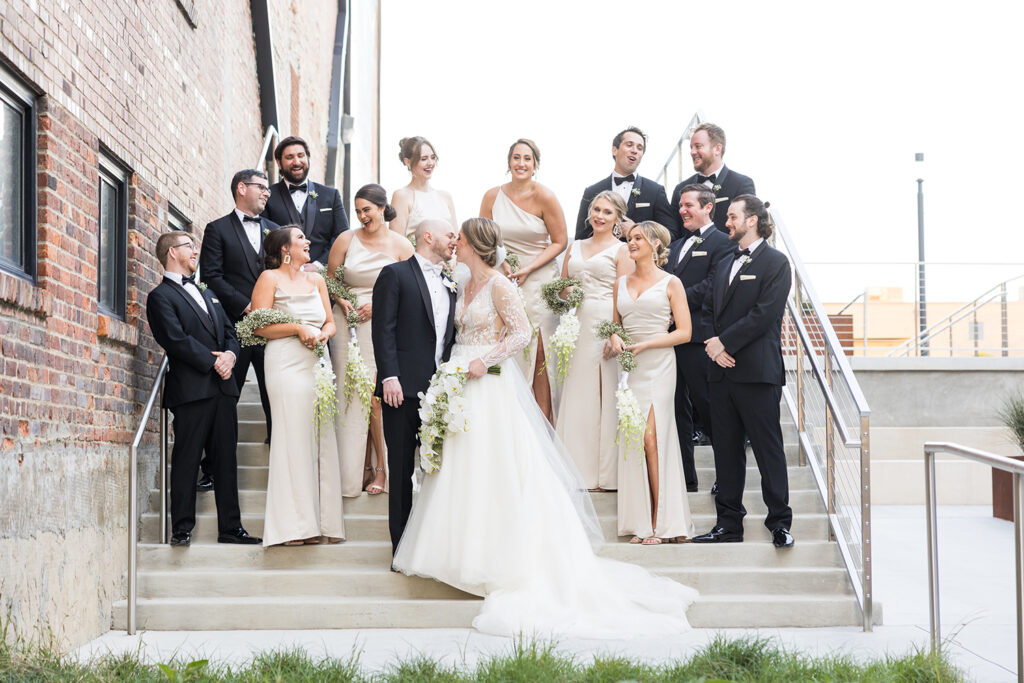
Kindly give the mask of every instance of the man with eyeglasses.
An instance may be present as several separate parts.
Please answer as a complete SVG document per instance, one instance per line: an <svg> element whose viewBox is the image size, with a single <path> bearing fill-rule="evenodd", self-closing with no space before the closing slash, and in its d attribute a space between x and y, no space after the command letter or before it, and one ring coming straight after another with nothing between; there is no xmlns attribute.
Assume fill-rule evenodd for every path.
<svg viewBox="0 0 1024 683"><path fill-rule="evenodd" d="M164 387L163 405L173 413L175 441L172 455L171 490L172 546L189 546L196 521L196 480L201 454L205 450L216 483L215 496L218 521L218 543L259 544L261 539L249 535L241 524L237 486L237 403L239 389L231 374L240 351L234 328L218 298L209 288L201 288L195 276L198 253L192 236L181 231L162 234L156 243L156 254L165 271L162 282L149 293L146 302L146 315L154 338L165 351L169 361Z"/></svg>
<svg viewBox="0 0 1024 683"><path fill-rule="evenodd" d="M232 323L236 322L251 310L251 295L257 279L264 268L263 240L270 231L278 229L279 225L261 216L269 195L269 188L266 174L256 169L247 169L238 172L233 176L230 187L236 207L227 215L209 223L204 232L200 262L202 278L220 299ZM254 368L267 425L268 443L272 426L270 405L265 386L262 346L242 348L234 369L234 377L239 391L244 383L250 363ZM208 490L211 485L205 468L200 490Z"/></svg>

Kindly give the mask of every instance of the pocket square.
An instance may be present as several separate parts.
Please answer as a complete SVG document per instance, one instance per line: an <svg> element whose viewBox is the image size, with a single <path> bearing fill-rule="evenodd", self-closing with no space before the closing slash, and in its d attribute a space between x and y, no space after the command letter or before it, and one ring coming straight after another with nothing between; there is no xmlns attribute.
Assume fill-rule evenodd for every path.
<svg viewBox="0 0 1024 683"><path fill-rule="evenodd" d="M693 251L691 256L695 257L706 256L708 252L704 251Z"/></svg>
<svg viewBox="0 0 1024 683"><path fill-rule="evenodd" d="M211 299L212 303L215 303L220 304L219 299L215 298L213 298Z"/></svg>
<svg viewBox="0 0 1024 683"><path fill-rule="evenodd" d="M752 280L756 279L756 275L744 274L740 275L740 281Z"/></svg>
<svg viewBox="0 0 1024 683"><path fill-rule="evenodd" d="M716 197L715 202L715 203L726 202L724 201L729 201L730 197Z"/></svg>
<svg viewBox="0 0 1024 683"><path fill-rule="evenodd" d="M321 212L327 212L332 210L332 208L330 207L325 207L327 208L322 208L318 210Z"/></svg>
<svg viewBox="0 0 1024 683"><path fill-rule="evenodd" d="M634 206L637 208L645 208L650 206L649 202L645 203L638 203Z"/></svg>

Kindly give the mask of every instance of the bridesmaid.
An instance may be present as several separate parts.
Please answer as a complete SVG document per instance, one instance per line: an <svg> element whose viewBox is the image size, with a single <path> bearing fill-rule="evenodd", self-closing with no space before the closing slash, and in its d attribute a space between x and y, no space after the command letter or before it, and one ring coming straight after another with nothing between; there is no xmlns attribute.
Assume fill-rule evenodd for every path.
<svg viewBox="0 0 1024 683"><path fill-rule="evenodd" d="M266 270L258 278L252 296L252 309L273 308L283 311L303 322L274 324L257 329L256 333L268 340L265 352L266 385L272 412L277 419L271 436L263 545L296 545L340 542L345 536L341 492L341 479L336 433L330 428L314 429L314 369L318 359L311 350L317 342L326 342L336 334L326 287L321 275L302 271L302 266L310 261L309 242L298 225L287 225L268 234L264 240Z"/></svg>
<svg viewBox="0 0 1024 683"><path fill-rule="evenodd" d="M647 421L643 442L643 458L637 452L624 452L618 459L618 536L634 534L630 542L653 545L693 536L694 528L687 499L674 413L676 362L673 346L690 340L691 323L684 289L679 279L660 270L667 259L670 234L663 226L652 221L645 221L629 228L627 245L630 258L636 263L634 273L616 281L614 321L621 323L635 342L627 348L617 334L609 339L609 351L616 356L626 348L636 354L638 368L629 374L628 382ZM667 333L671 320L675 320L676 330Z"/></svg>
<svg viewBox="0 0 1024 683"><path fill-rule="evenodd" d="M580 332L567 377L562 387L556 432L569 451L587 486L593 492L616 490L617 484L618 448L616 441L617 417L615 394L618 378L618 368L615 360L603 358L604 342L597 336L595 328L601 321L613 319L613 292L616 280L632 271L634 267L625 244L620 241L621 223L626 215L626 204L617 192L606 190L595 196L589 207L589 222L593 229L593 237L574 241L563 260L562 277L580 279L585 295L576 314L580 323Z"/></svg>
<svg viewBox="0 0 1024 683"><path fill-rule="evenodd" d="M553 423L552 390L555 369L545 361L545 347L557 324L557 319L544 305L540 291L542 285L557 278L559 273L557 257L568 245L564 212L553 192L534 180L540 161L540 151L533 141L521 138L510 146L507 158L510 182L486 191L481 204L480 216L492 219L500 226L502 239L508 251L517 255L520 261L520 268L507 276L521 288L528 316L534 328L534 336L525 353L517 355L517 361L533 391L536 400L546 418Z"/></svg>
<svg viewBox="0 0 1024 683"><path fill-rule="evenodd" d="M388 229L385 223L395 218L395 210L388 204L385 190L378 184L368 184L359 189L354 199L355 215L361 227L341 233L332 246L328 261L328 272L332 274L340 264L344 266L344 283L359 299L355 309L360 321L355 329L363 364L375 381L376 367L371 336L372 312L372 289L383 266L412 257L413 247L407 239ZM334 368L337 377L338 423L338 440L341 451L342 496L356 497L364 490L372 496L387 491L386 448L383 437L381 405L377 397L372 398L369 430L365 418L365 408L357 396L352 396L346 409L344 393L344 382L350 335L345 321L352 306L347 300L338 300L334 304L335 315L344 329L332 347Z"/></svg>
<svg viewBox="0 0 1024 683"><path fill-rule="evenodd" d="M425 220L438 219L446 221L457 227L454 205L451 195L447 192L430 188L430 183L438 158L431 143L421 136L415 136L402 139L399 143L400 147L399 159L409 170L411 177L408 185L395 191L392 202L396 216L390 223L390 229L407 237L414 236L418 225Z"/></svg>

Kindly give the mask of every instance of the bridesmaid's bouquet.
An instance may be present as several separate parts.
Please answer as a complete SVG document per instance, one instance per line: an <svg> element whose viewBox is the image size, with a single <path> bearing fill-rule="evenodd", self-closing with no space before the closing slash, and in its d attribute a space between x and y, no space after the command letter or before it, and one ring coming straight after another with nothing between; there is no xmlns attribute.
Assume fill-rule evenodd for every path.
<svg viewBox="0 0 1024 683"><path fill-rule="evenodd" d="M343 391L347 408L353 396L357 396L364 407L364 419L369 423L371 412L373 393L373 379L362 358L359 344L355 329L359 323L359 317L355 310L350 310L345 318L349 334ZM358 304L358 296L344 284L344 265L339 265L332 276L328 275L326 267L321 267L319 273L325 280L329 294L335 299L348 301L355 308Z"/></svg>
<svg viewBox="0 0 1024 683"><path fill-rule="evenodd" d="M336 300L347 300L354 307L358 305L357 296L346 287L344 283L344 265L337 266L333 275L329 275L326 266L321 266L318 271L319 275L324 278L329 295Z"/></svg>
<svg viewBox="0 0 1024 683"><path fill-rule="evenodd" d="M317 435L322 426L331 424L338 413L335 389L336 377L332 367L325 356L325 346L323 342L317 342L312 351L318 359L314 367L314 428ZM274 324L303 324L301 320L280 310L266 308L253 310L236 324L236 334L241 346L265 346L268 341L264 338L255 334L255 330Z"/></svg>
<svg viewBox="0 0 1024 683"><path fill-rule="evenodd" d="M465 385L468 379L468 368L459 361L452 360L441 364L435 372L426 391L417 393L420 400L419 416L422 424L419 431L420 449L420 464L426 474L436 473L441 467L444 441L449 432L467 432L469 427L466 411L467 406L463 397Z"/></svg>
<svg viewBox="0 0 1024 683"><path fill-rule="evenodd" d="M629 373L637 368L637 362L633 352L626 350L617 358L622 371L616 392L616 404L618 421L617 432L617 442L624 447L625 453L636 452L643 454L643 439L647 424L646 417L642 414L637 399L628 384ZM595 328L599 338L609 339L612 334L618 335L625 345L633 344L631 336L627 333L621 324L610 321L603 321Z"/></svg>
<svg viewBox="0 0 1024 683"><path fill-rule="evenodd" d="M542 286L541 291L542 297L549 310L559 316L559 323L550 340L556 357L557 365L556 379L560 385L568 375L571 361L580 332L580 325L576 312L583 300L585 293L580 280L576 278L559 278ZM559 292L572 286L568 299L562 299Z"/></svg>

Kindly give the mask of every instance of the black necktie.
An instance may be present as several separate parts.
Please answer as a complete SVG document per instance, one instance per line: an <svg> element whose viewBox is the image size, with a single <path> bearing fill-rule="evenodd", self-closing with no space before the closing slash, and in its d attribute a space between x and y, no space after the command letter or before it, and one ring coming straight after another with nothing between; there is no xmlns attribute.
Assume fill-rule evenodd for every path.
<svg viewBox="0 0 1024 683"><path fill-rule="evenodd" d="M195 274L192 275L188 276L182 275L181 280L181 284L183 287L187 284L191 284L196 287Z"/></svg>
<svg viewBox="0 0 1024 683"><path fill-rule="evenodd" d="M243 222L254 222L258 223L261 221L260 217L249 216L247 215L243 215L243 219L242 217Z"/></svg>
<svg viewBox="0 0 1024 683"><path fill-rule="evenodd" d="M289 193L293 193L298 191L307 192L307 185L308 184L304 183L300 185L289 185Z"/></svg>
<svg viewBox="0 0 1024 683"><path fill-rule="evenodd" d="M703 175L698 173L698 183L704 183L709 181L713 183L717 180L717 174Z"/></svg>
<svg viewBox="0 0 1024 683"><path fill-rule="evenodd" d="M625 176L614 177L613 179L616 186L628 181L629 182L635 182L635 174L630 174Z"/></svg>
<svg viewBox="0 0 1024 683"><path fill-rule="evenodd" d="M750 252L749 248L741 249L737 248L734 252L734 260L739 259L745 256L749 256Z"/></svg>

